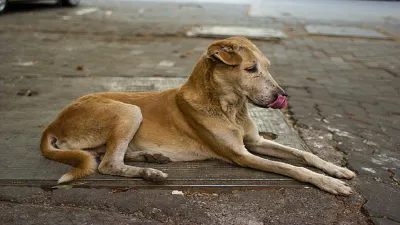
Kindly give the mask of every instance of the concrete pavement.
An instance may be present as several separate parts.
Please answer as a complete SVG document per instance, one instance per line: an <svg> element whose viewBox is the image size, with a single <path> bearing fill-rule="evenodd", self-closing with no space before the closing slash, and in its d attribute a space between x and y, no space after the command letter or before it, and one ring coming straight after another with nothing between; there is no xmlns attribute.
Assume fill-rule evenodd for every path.
<svg viewBox="0 0 400 225"><path fill-rule="evenodd" d="M78 9L70 9L36 6L28 9L16 10L0 18L0 37L2 45L0 50L1 106L3 114L13 115L14 120L39 120L42 125L51 120L51 116L65 105L65 101L56 101L62 95L69 99L99 89L122 88L118 84L113 86L111 81L136 78L134 76L164 78L187 77L196 59L212 40L208 39L190 39L182 37L187 28L201 23L234 25L265 26L284 30L291 38L281 42L255 42L272 62L272 74L290 95L290 109L284 112L310 150L323 158L341 165L346 165L358 173L358 178L350 182L357 193L349 198L335 197L311 187L265 188L258 190L232 188L184 190L184 196L171 195L171 190L99 189L47 189L48 185L31 188L27 188L18 183L10 183L11 187L2 187L0 194L2 212L0 217L9 224L33 223L78 223L83 220L87 222L109 223L109 218L99 216L105 213L119 223L137 223L202 224L368 224L372 221L377 224L395 224L399 222L399 198L398 173L400 167L399 144L400 46L397 37L391 41L348 38L311 37L307 35L301 25L289 24L269 18L251 18L246 16L247 5L225 5L224 9L229 15L222 14L221 9L212 5L130 3L109 5L104 2L88 2ZM10 141L11 146L3 146L2 151L12 150L16 146L39 152L35 141L40 135L37 127L26 126L31 135L18 140L22 134L14 129L11 122L2 120L2 131ZM28 107L36 108L37 117L28 117L19 111ZM75 10L98 7L94 12L78 16ZM166 68L158 66L160 61L175 61L174 66ZM95 89L85 83L91 80L99 82ZM45 81L49 89L34 90ZM155 88L150 85L137 88ZM23 151L16 158L24 156Z"/></svg>

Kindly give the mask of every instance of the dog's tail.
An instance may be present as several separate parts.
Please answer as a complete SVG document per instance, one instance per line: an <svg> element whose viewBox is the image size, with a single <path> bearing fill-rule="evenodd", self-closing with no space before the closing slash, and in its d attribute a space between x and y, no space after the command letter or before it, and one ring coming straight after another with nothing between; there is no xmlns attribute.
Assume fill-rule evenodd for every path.
<svg viewBox="0 0 400 225"><path fill-rule="evenodd" d="M95 158L89 153L85 151L81 150L65 150L59 149L54 146L57 140L55 136L50 133L47 128L43 133L40 146L42 154L47 158L53 160L66 164L71 165L77 167L64 174L58 181L58 183L62 183L67 182L88 176L92 174L96 171L97 165Z"/></svg>

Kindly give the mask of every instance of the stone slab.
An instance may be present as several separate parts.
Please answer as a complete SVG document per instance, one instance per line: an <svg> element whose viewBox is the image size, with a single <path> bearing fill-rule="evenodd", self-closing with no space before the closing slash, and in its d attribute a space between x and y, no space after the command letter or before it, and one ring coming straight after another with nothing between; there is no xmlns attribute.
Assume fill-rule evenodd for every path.
<svg viewBox="0 0 400 225"><path fill-rule="evenodd" d="M249 39L268 40L284 39L288 37L280 30L265 28L252 28L248 27L230 26L203 26L199 27L194 27L185 34L190 37L198 37L222 38L236 36L241 36L249 38Z"/></svg>
<svg viewBox="0 0 400 225"><path fill-rule="evenodd" d="M2 121L2 131L0 135L0 148L2 152L2 164L0 164L0 178L3 184L27 184L42 185L49 182L54 185L56 180L63 174L69 170L69 166L46 159L41 154L39 148L41 133L45 126L53 120L61 109L78 97L90 93L105 91L139 91L164 90L170 88L177 87L184 82L186 78L142 78L103 77L94 79L86 77L73 78L27 77L22 77L18 79L9 79L3 80L0 96L0 117ZM176 186L202 186L225 185L232 186L239 185L270 186L279 183L283 185L294 184L292 179L280 175L242 168L218 161L208 161L204 162L192 162L163 164L133 163L137 166L160 169L169 174L169 181L163 185ZM272 132L278 136L277 141L283 144L301 149L303 149L302 142L287 123L280 111L251 107L250 113L260 130L266 132ZM96 174L84 180L91 183L95 186L108 186L109 181L115 181L115 186L128 186L132 185L151 186L155 183L148 183L140 179L123 178L114 176L107 176ZM21 89L30 90L38 94L31 96L21 96L17 94Z"/></svg>
<svg viewBox="0 0 400 225"><path fill-rule="evenodd" d="M361 192L368 201L362 206L367 212L369 216L379 218L386 218L392 221L400 221L399 207L400 203L400 191L398 185L389 183L380 183L374 180L370 179L361 179L360 186Z"/></svg>
<svg viewBox="0 0 400 225"><path fill-rule="evenodd" d="M384 218L378 218L372 217L371 219L375 225L400 225L400 223Z"/></svg>
<svg viewBox="0 0 400 225"><path fill-rule="evenodd" d="M392 39L392 37L379 33L376 31L368 29L364 29L355 27L343 27L324 25L307 25L306 24L305 29L309 34L316 35L332 36L351 37L365 38L386 39Z"/></svg>
<svg viewBox="0 0 400 225"><path fill-rule="evenodd" d="M50 194L42 189L37 187L25 187L7 186L3 186L1 187L0 188L0 201L7 201L17 203L35 203L44 202L49 198Z"/></svg>
<svg viewBox="0 0 400 225"><path fill-rule="evenodd" d="M1 210L0 218L3 225L36 224L57 224L61 225L72 224L94 224L99 225L118 224L141 225L159 225L163 223L153 220L149 220L136 217L130 215L126 215L116 212L104 211L88 208L82 208L67 206L51 206L45 205L23 204L18 204L7 202L0 202L0 212Z"/></svg>

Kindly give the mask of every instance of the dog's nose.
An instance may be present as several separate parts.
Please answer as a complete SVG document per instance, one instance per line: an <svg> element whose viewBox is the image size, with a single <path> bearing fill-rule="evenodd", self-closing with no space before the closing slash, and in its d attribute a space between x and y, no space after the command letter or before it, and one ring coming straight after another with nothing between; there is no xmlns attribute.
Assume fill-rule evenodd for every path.
<svg viewBox="0 0 400 225"><path fill-rule="evenodd" d="M277 93L279 95L287 97L288 96L286 92L284 90L280 89Z"/></svg>

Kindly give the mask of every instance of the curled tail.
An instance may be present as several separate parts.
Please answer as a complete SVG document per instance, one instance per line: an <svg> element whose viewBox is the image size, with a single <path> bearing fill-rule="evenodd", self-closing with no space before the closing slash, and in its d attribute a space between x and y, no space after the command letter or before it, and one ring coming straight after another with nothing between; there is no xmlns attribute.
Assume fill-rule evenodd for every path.
<svg viewBox="0 0 400 225"><path fill-rule="evenodd" d="M46 129L43 133L40 146L42 154L47 158L56 161L66 164L71 165L77 167L64 174L58 181L58 183L62 183L71 181L76 179L83 178L92 174L96 171L97 165L95 158L89 153L85 151L81 150L65 150L59 149L53 146L57 140L50 132Z"/></svg>

